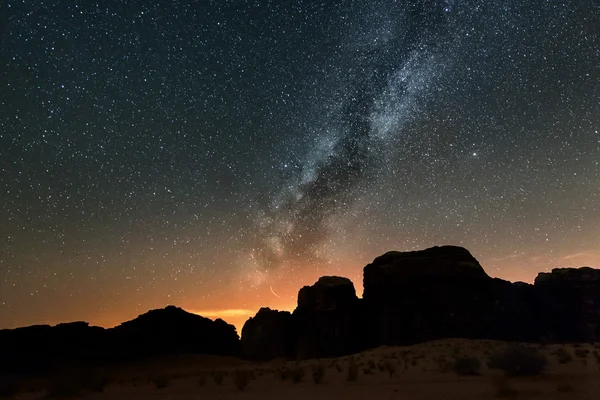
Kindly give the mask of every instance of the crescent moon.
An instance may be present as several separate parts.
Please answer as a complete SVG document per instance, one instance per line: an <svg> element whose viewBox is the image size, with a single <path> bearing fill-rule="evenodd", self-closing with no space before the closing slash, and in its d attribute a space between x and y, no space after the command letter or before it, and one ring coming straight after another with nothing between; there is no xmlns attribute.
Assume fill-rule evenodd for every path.
<svg viewBox="0 0 600 400"><path fill-rule="evenodd" d="M274 295L278 298L280 298L280 296L276 294L273 290L271 286L269 286L270 290L272 293Z"/></svg>

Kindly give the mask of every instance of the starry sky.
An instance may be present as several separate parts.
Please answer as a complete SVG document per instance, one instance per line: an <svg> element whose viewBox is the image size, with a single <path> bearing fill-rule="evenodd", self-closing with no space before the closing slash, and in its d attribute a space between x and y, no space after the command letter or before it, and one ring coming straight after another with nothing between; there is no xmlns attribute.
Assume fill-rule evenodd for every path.
<svg viewBox="0 0 600 400"><path fill-rule="evenodd" d="M532 282L538 272L562 266L600 266L600 5L588 0L222 1L5 1L0 5L0 328L78 320L109 327L151 309L173 304L211 318L221 317L239 327L262 306L292 310L298 289L324 275L348 276L362 294L362 267L387 250L414 250L447 243L467 247L492 277Z"/></svg>

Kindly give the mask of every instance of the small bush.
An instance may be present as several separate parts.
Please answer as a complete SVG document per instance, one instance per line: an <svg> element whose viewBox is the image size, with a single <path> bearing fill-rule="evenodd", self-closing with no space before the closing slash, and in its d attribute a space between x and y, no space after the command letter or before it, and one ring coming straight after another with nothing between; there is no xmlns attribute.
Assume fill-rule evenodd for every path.
<svg viewBox="0 0 600 400"><path fill-rule="evenodd" d="M325 373L325 368L322 363L318 363L314 368L312 372L313 376L313 380L315 384L322 384Z"/></svg>
<svg viewBox="0 0 600 400"><path fill-rule="evenodd" d="M452 364L452 369L456 374L461 376L480 375L481 363L479 359L474 357L469 357L465 356L455 358Z"/></svg>
<svg viewBox="0 0 600 400"><path fill-rule="evenodd" d="M341 372L343 371L343 367L339 364L336 363L335 366L335 370L336 368L337 372Z"/></svg>
<svg viewBox="0 0 600 400"><path fill-rule="evenodd" d="M290 377L290 372L289 370L285 368L281 368L278 372L278 377L279 375L280 380L284 381L288 378Z"/></svg>
<svg viewBox="0 0 600 400"><path fill-rule="evenodd" d="M586 358L589 356L590 352L588 349L582 348L576 348L574 352L576 357L585 359Z"/></svg>
<svg viewBox="0 0 600 400"><path fill-rule="evenodd" d="M561 347L557 349L550 354L555 355L559 364L566 364L570 363L573 359L573 357L570 352L566 350L567 349Z"/></svg>
<svg viewBox="0 0 600 400"><path fill-rule="evenodd" d="M494 354L488 359L488 367L502 370L507 376L529 376L541 374L544 370L547 364L547 358L538 350L532 347L516 346Z"/></svg>
<svg viewBox="0 0 600 400"><path fill-rule="evenodd" d="M232 379L235 386L238 390L243 391L247 386L250 379L250 376L249 371L240 370L236 370L233 372Z"/></svg>
<svg viewBox="0 0 600 400"><path fill-rule="evenodd" d="M452 363L448 361L445 357L441 356L434 359L438 366L438 371L442 373L446 373L450 371L452 367Z"/></svg>
<svg viewBox="0 0 600 400"><path fill-rule="evenodd" d="M160 375L152 378L151 381L155 386L158 390L163 389L169 386L171 382L171 377L166 375Z"/></svg>
<svg viewBox="0 0 600 400"><path fill-rule="evenodd" d="M368 366L363 368L363 373L366 375L370 375L372 371Z"/></svg>
<svg viewBox="0 0 600 400"><path fill-rule="evenodd" d="M350 381L357 381L359 372L358 366L353 359L351 359L348 364L347 375L347 380Z"/></svg>
<svg viewBox="0 0 600 400"><path fill-rule="evenodd" d="M211 374L216 385L220 386L223 382L224 379L226 375L226 372L224 371L213 371Z"/></svg>
<svg viewBox="0 0 600 400"><path fill-rule="evenodd" d="M508 378L504 375L491 375L491 382L494 389L495 393L498 397L512 397L516 395L517 391L509 385Z"/></svg>
<svg viewBox="0 0 600 400"><path fill-rule="evenodd" d="M395 366L388 360L387 359L384 363L385 368L391 378L394 374L395 374L396 370Z"/></svg>
<svg viewBox="0 0 600 400"><path fill-rule="evenodd" d="M300 366L296 366L295 368L290 371L290 374L291 378L294 383L298 383L302 381L304 377L305 373L304 369Z"/></svg>
<svg viewBox="0 0 600 400"><path fill-rule="evenodd" d="M376 368L375 363L373 360L369 360L368 364L367 365L369 369L374 369Z"/></svg>
<svg viewBox="0 0 600 400"><path fill-rule="evenodd" d="M385 371L385 366L384 362L379 362L377 366L378 366L379 371L381 372Z"/></svg>

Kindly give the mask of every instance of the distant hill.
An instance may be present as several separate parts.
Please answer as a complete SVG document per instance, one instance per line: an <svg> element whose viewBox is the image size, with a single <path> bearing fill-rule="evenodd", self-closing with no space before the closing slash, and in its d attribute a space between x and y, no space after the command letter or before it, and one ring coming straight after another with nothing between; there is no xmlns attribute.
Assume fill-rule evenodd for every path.
<svg viewBox="0 0 600 400"><path fill-rule="evenodd" d="M321 277L314 285L301 288L298 297L298 304L293 313L262 308L243 326L241 341L234 327L220 319L213 321L173 306L150 311L111 329L90 326L85 322L75 322L53 326L41 325L0 331L0 373L29 372L43 372L62 362L100 363L115 362L173 354L210 354L242 357L255 360L265 360L282 357L299 359L340 356L384 345L401 345L446 338L496 339L500 340L573 342L600 341L600 270L586 267L555 269L549 273L540 273L532 285L520 282L514 283L489 277L475 258L464 247L442 246L414 252L389 252L377 258L364 268L364 298L357 298L353 283L344 277Z"/></svg>

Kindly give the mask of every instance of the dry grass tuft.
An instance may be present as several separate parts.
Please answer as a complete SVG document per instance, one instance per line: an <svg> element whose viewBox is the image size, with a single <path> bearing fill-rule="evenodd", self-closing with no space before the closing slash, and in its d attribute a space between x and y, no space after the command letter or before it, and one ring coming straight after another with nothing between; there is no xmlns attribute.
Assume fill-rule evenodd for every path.
<svg viewBox="0 0 600 400"><path fill-rule="evenodd" d="M233 372L232 379L235 386L238 390L243 391L248 385L249 381L251 377L250 371L246 370L236 370Z"/></svg>
<svg viewBox="0 0 600 400"><path fill-rule="evenodd" d="M313 377L313 380L315 384L319 384L323 383L323 381L325 374L325 368L323 364L319 363L314 366L312 373Z"/></svg>
<svg viewBox="0 0 600 400"><path fill-rule="evenodd" d="M567 350L566 349L561 347L557 349L550 353L556 357L559 364L566 364L570 363L573 359L573 357L571 353Z"/></svg>
<svg viewBox="0 0 600 400"><path fill-rule="evenodd" d="M305 373L304 369L300 366L298 365L290 371L290 375L293 382L295 383L299 383L303 380Z"/></svg>
<svg viewBox="0 0 600 400"><path fill-rule="evenodd" d="M220 386L223 382L225 377L226 377L227 373L226 371L212 371L211 374L216 385Z"/></svg>
<svg viewBox="0 0 600 400"><path fill-rule="evenodd" d="M347 373L347 381L357 381L358 379L359 370L358 366L354 360L355 359L350 359L348 364Z"/></svg>

